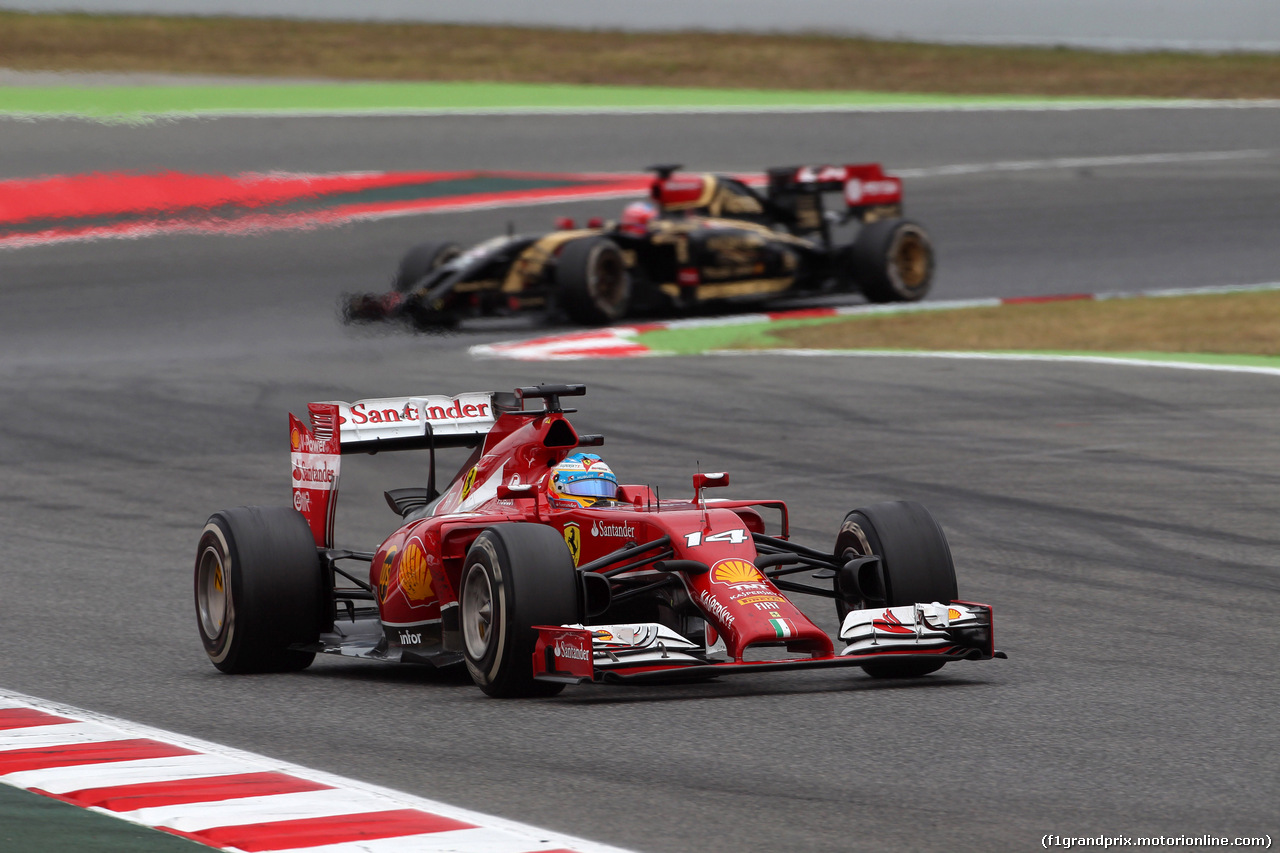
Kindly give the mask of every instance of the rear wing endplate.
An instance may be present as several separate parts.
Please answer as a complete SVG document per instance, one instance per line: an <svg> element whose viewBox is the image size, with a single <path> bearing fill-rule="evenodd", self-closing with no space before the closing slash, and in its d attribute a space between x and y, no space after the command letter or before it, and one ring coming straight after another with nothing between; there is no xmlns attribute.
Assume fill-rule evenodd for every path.
<svg viewBox="0 0 1280 853"><path fill-rule="evenodd" d="M315 402L308 405L310 425L290 414L290 433L294 507L306 518L318 547L331 548L334 542L334 521L342 455L413 449L432 449L430 485L434 485L434 448L473 447L481 443L501 413L517 408L514 395L489 392L469 392L454 397L435 395L367 399L349 403L341 401Z"/></svg>

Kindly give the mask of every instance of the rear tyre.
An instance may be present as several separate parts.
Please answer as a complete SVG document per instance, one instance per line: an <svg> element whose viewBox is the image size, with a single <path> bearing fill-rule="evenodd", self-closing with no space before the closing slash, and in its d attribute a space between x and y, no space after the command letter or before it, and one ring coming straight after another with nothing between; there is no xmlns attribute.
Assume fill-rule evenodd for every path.
<svg viewBox="0 0 1280 853"><path fill-rule="evenodd" d="M563 247L557 262L556 275L559 303L572 320L581 324L594 325L616 322L625 317L630 306L632 290L632 282L621 249L612 241L602 236L572 241Z"/></svg>
<svg viewBox="0 0 1280 853"><path fill-rule="evenodd" d="M848 247L845 262L849 267L853 280L869 301L876 303L903 301L918 301L924 298L931 288L934 271L934 255L931 242L925 230L915 222L899 219L889 219L871 223L861 229L852 245Z"/></svg>
<svg viewBox="0 0 1280 853"><path fill-rule="evenodd" d="M291 645L317 642L323 618L324 592L320 560L310 528L304 517L291 507L239 507L215 513L208 521L199 539L194 575L197 623L206 652L216 668L227 673L277 672L302 670L311 664L315 653L292 650Z"/></svg>
<svg viewBox="0 0 1280 853"><path fill-rule="evenodd" d="M537 634L530 626L574 624L582 621L577 569L561 534L541 524L511 523L488 528L477 537L466 555L462 577L459 616L467 667L475 683L489 696L502 698L548 696L561 692L564 685L533 680L532 660Z"/></svg>
<svg viewBox="0 0 1280 853"><path fill-rule="evenodd" d="M942 529L923 505L909 501L879 503L849 512L837 537L834 554L847 560L859 555L880 555L883 574L883 606L896 606L935 601L949 603L958 597L957 583L950 549ZM925 675L942 667L945 662L925 661L883 662L863 664L863 669L873 677L913 677ZM881 601L842 600L837 597L837 611L842 622L850 609L865 606L879 606Z"/></svg>
<svg viewBox="0 0 1280 853"><path fill-rule="evenodd" d="M456 243L444 242L426 242L413 247L401 259L394 285L394 289L399 292L408 292L430 273L457 257L461 253L461 249Z"/></svg>

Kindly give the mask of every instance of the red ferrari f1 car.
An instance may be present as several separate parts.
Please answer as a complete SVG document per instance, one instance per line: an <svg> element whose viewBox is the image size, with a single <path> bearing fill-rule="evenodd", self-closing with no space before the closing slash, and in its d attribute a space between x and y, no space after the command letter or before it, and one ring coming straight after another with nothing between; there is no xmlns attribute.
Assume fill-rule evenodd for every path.
<svg viewBox="0 0 1280 853"><path fill-rule="evenodd" d="M603 445L603 436L577 433L559 400L586 393L583 385L546 385L516 389L516 394L484 393L311 403L309 424L291 416L293 507L239 507L214 513L200 536L194 568L196 619L205 649L216 668L229 673L300 670L319 652L438 666L465 664L476 684L491 697L547 696L575 683L689 681L745 672L855 666L875 677L914 677L931 673L949 662L995 658L991 606L959 600L951 554L943 532L923 505L911 502L883 502L849 512L829 549L809 548L790 541L787 506L780 500L729 500L706 497L706 490L729 485L728 473L694 473L691 499L661 500L649 486L620 484L600 456L580 450ZM372 551L335 549L333 531L341 461L345 455L411 449L428 451L427 484L387 491L387 504L403 519L397 530ZM840 619L839 646L792 602L796 593L832 599ZM443 491L436 487L436 450L472 447L471 455Z"/></svg>
<svg viewBox="0 0 1280 853"><path fill-rule="evenodd" d="M452 326L466 316L535 311L561 311L573 321L586 324L614 323L633 313L658 310L684 312L707 303L754 303L782 296L860 291L871 302L917 301L930 290L934 265L931 242L921 225L902 218L902 183L875 164L771 168L763 193L732 175L678 174L676 166L655 166L649 200L629 204L617 222L596 221L581 229L566 221L560 230L542 234L510 234L489 239L466 250L454 243L433 241L413 247L402 259L392 292L347 296L342 309L347 321L405 320L421 330ZM858 232L847 242L837 237L837 228L844 223L856 223ZM826 209L828 196L839 198L833 209Z"/></svg>

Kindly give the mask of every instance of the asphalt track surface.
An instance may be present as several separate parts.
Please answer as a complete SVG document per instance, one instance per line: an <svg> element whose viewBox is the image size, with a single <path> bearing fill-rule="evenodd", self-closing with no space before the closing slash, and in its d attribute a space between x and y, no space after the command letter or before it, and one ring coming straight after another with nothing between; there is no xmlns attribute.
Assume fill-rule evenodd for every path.
<svg viewBox="0 0 1280 853"><path fill-rule="evenodd" d="M56 246L0 252L0 502L4 517L0 583L0 685L639 851L1032 849L1044 835L1276 833L1275 616L1280 589L1280 386L1273 377L1098 365L712 357L538 365L470 361L464 346L510 337L519 324L438 338L337 326L336 294L385 284L402 249L445 226L461 239L617 208L610 202L354 224L331 230L250 237L190 236ZM288 502L285 414L310 400L513 387L539 381L586 381L578 428L608 435L607 458L626 480L657 484L667 498L687 492L693 469L732 471L735 494L786 498L800 542L827 546L847 509L889 498L916 498L932 508L951 538L963 597L995 604L1001 661L954 665L915 683L885 683L843 672L746 676L698 686L571 689L552 701L488 701L460 675L326 659L300 675L227 678L207 664L194 628L190 579L195 540L207 514L223 506ZM1280 135L1280 113L1271 110L687 118L226 120L115 127L79 122L0 122L0 177L145 167L214 172L478 167L621 170L668 159L700 168L753 169L790 162L878 159L897 169L1004 160L1268 149ZM922 178L908 185L908 209L933 230L940 254L939 298L1276 281L1280 263L1275 153L1234 160ZM339 544L366 546L395 526L379 492L423 479L416 458L375 457L345 466ZM819 600L807 611L833 631L836 616Z"/></svg>

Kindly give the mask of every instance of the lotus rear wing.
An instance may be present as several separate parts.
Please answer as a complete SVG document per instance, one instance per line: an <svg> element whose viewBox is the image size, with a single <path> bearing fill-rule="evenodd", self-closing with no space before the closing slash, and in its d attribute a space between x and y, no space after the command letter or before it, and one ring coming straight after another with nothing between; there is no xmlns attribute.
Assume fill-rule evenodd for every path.
<svg viewBox="0 0 1280 853"><path fill-rule="evenodd" d="M474 447L481 444L501 414L518 407L515 395L491 392L471 392L454 396L430 395L366 399L350 403L338 401L308 403L310 425L290 413L290 433L294 507L306 517L318 547L333 548L333 528L342 455L416 449L431 450L427 491L435 491L435 448Z"/></svg>
<svg viewBox="0 0 1280 853"><path fill-rule="evenodd" d="M822 202L822 194L840 192L845 205L847 218L855 218L865 222L902 215L902 180L885 174L880 164L871 163L839 166L822 165L772 168L767 171L767 193L769 201L792 222L795 232L822 232L825 238L829 233Z"/></svg>

